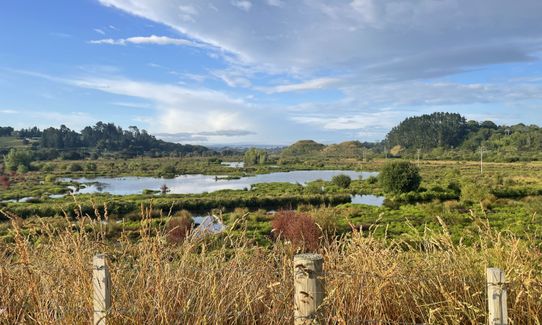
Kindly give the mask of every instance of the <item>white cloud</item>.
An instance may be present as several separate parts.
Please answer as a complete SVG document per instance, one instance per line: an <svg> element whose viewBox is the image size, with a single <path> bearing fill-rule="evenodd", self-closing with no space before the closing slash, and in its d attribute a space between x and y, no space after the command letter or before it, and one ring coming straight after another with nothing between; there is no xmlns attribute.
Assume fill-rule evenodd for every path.
<svg viewBox="0 0 542 325"><path fill-rule="evenodd" d="M242 130L220 130L222 131L204 132L196 132L192 133L188 132L168 133L155 133L154 135L161 139L172 142L194 142L198 143L211 141L215 142L219 139L223 139L232 137L236 138L243 137L256 134L256 133L250 131Z"/></svg>
<svg viewBox="0 0 542 325"><path fill-rule="evenodd" d="M346 116L326 115L293 116L291 119L299 123L309 124L321 127L330 130L350 130L373 129L384 129L388 130L399 122L404 118L405 113L400 111L393 111L383 110L385 111L369 112L360 112L360 113Z"/></svg>
<svg viewBox="0 0 542 325"><path fill-rule="evenodd" d="M153 107L148 103L134 102L112 102L113 105L118 106L130 108L143 109L149 109Z"/></svg>
<svg viewBox="0 0 542 325"><path fill-rule="evenodd" d="M247 0L232 0L231 4L236 7L245 11L249 11L252 7L252 2Z"/></svg>
<svg viewBox="0 0 542 325"><path fill-rule="evenodd" d="M273 68L285 72L344 71L361 76L367 80L397 80L427 78L451 74L496 63L521 62L533 59L533 53L542 47L542 31L540 24L541 0L525 0L518 3L505 0L417 0L413 1L391 0L363 0L341 1L309 0L288 2L288 10L270 10L268 4L281 5L285 1L267 0L267 7L246 0L222 1L212 2L212 6L204 6L196 0L100 0L101 3L167 25L192 38L215 46L235 55L237 61L264 69ZM178 6L192 6L197 9L198 20L187 21L181 17L187 12ZM250 16L243 13L249 10Z"/></svg>
<svg viewBox="0 0 542 325"><path fill-rule="evenodd" d="M42 129L53 126L58 127L61 125L65 125L73 129L78 131L89 125L95 124L98 120L88 113L84 112L49 111L45 111L30 109L21 109L7 119L7 124L16 128L26 128L36 126ZM23 114L24 114L24 119L17 118Z"/></svg>
<svg viewBox="0 0 542 325"><path fill-rule="evenodd" d="M248 77L250 76L250 73L246 74L243 70L235 69L229 69L225 70L218 70L211 73L218 78L231 87L240 87L247 88L252 86L252 84Z"/></svg>
<svg viewBox="0 0 542 325"><path fill-rule="evenodd" d="M190 5L179 5L178 7L180 11L189 15L194 16L198 14L198 12L194 6Z"/></svg>
<svg viewBox="0 0 542 325"><path fill-rule="evenodd" d="M0 113L5 114L17 114L17 111L9 109L2 109L4 110L0 110Z"/></svg>
<svg viewBox="0 0 542 325"><path fill-rule="evenodd" d="M313 90L325 88L329 86L338 82L338 79L334 78L317 78L319 79L314 79L299 83L289 84L280 85L271 87L261 87L257 89L270 94L277 93L283 93L287 92L300 91Z"/></svg>
<svg viewBox="0 0 542 325"><path fill-rule="evenodd" d="M133 37L122 39L110 39L93 40L89 42L92 44L101 44L116 45L139 44L144 44L167 45L187 46L198 47L203 47L203 45L189 40L177 38L172 38L165 36L160 36L153 35L149 36L143 36Z"/></svg>
<svg viewBox="0 0 542 325"><path fill-rule="evenodd" d="M267 4L271 6L278 7L283 7L285 4L283 0L266 0Z"/></svg>
<svg viewBox="0 0 542 325"><path fill-rule="evenodd" d="M178 7L180 12L181 12L180 16L183 21L188 21L195 22L195 16L199 15L197 10L194 6L190 5L179 5Z"/></svg>
<svg viewBox="0 0 542 325"><path fill-rule="evenodd" d="M83 78L69 81L69 82L79 87L93 89L109 93L143 99L153 102L158 114L149 121L151 131L156 132L174 133L181 132L216 132L235 129L251 130L255 125L250 116L254 112L249 104L240 99L233 98L221 92L204 89L193 89L174 85L135 81L121 78L110 79Z"/></svg>
<svg viewBox="0 0 542 325"><path fill-rule="evenodd" d="M104 35L105 35L105 33L102 29L98 28L95 28L94 31L99 34Z"/></svg>
<svg viewBox="0 0 542 325"><path fill-rule="evenodd" d="M531 100L542 100L542 83L522 82L510 83L508 80L500 82L476 83L457 83L440 81L436 82L424 82L414 81L379 84L367 84L343 88L347 98L348 104L357 107L392 107L396 108L418 106L432 106L480 104L516 102Z"/></svg>

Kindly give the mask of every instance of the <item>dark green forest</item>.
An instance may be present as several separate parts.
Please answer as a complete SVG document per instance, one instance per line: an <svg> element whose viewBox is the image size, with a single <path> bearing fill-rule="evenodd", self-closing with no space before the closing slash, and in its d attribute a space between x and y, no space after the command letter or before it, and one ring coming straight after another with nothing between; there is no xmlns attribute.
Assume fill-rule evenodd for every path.
<svg viewBox="0 0 542 325"><path fill-rule="evenodd" d="M455 148L469 150L478 150L482 144L490 150L505 148L522 151L537 151L542 150L542 129L536 125L519 124L510 126L504 125L497 125L491 121L478 122L471 120L467 121L464 116L454 113L433 113L433 114L407 118L389 132L384 141L390 147L399 145L407 149Z"/></svg>

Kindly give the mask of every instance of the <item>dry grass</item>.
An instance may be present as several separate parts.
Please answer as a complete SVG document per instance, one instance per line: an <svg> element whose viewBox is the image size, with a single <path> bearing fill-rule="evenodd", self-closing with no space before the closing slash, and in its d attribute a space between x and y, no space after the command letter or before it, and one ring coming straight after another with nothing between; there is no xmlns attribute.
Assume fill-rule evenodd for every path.
<svg viewBox="0 0 542 325"><path fill-rule="evenodd" d="M39 239L17 235L15 244L0 246L0 323L78 324L89 323L92 317L91 260L94 254L104 252L108 255L113 284L111 324L160 324L164 323L187 324L278 324L293 323L293 302L292 246L278 242L270 249L254 247L246 236L209 237L203 240L190 237L180 245L168 245L165 232L157 235L144 226L141 230L142 238L135 243L124 237L113 243L106 240L106 228L96 232L77 232L68 227L63 231L54 230L45 223ZM511 235L484 229L478 243L469 247L452 244L444 226L441 233L426 233L412 240L416 246L401 242L376 240L369 234L354 233L349 237L327 243L318 251L325 257L326 286L327 296L321 310L321 324L402 324L419 323L442 324L480 324L486 321L485 267L492 266L503 267L509 280L509 314L513 324L540 324L542 317L542 253L532 242L516 239ZM79 224L93 222L87 218L80 218ZM17 232L17 222L13 221L13 229Z"/></svg>

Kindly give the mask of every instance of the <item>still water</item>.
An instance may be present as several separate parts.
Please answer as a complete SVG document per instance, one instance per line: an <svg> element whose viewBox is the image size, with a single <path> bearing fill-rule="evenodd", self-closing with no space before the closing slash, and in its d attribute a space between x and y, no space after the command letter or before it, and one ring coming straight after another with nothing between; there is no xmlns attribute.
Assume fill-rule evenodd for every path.
<svg viewBox="0 0 542 325"><path fill-rule="evenodd" d="M106 192L115 195L141 194L145 189L152 190L159 190L164 183L169 189L171 194L196 194L227 189L250 189L252 184L261 183L283 182L304 184L319 179L329 181L332 177L341 174L349 175L353 179L363 179L373 176L377 176L378 172L364 172L333 170L306 170L304 171L278 172L247 177L242 177L239 179L223 179L208 175L183 175L170 179L150 177L117 177L113 178L103 177L88 179L89 178L61 179L65 181L73 181L81 183L88 183L85 188L80 189L79 193L97 193Z"/></svg>

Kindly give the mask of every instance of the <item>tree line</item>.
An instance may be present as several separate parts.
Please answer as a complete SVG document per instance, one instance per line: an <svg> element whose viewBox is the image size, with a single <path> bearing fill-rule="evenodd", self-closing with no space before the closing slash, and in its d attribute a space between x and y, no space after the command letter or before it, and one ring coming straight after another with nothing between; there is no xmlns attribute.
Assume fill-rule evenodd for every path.
<svg viewBox="0 0 542 325"><path fill-rule="evenodd" d="M145 130L141 130L135 126L131 126L126 130L112 123L97 122L95 126L88 126L79 132L62 125L58 128L51 127L41 130L36 127L28 129L15 130L11 127L0 127L0 136L13 136L21 138L27 141L32 140L32 149L41 150L38 154L44 155L46 159L57 158L48 156L67 151L73 153L80 149L85 153L92 152L98 156L102 154L115 152L120 153L124 156L138 156L142 155L153 156L159 156L171 154L182 155L202 154L211 151L203 146L178 144L157 139Z"/></svg>

